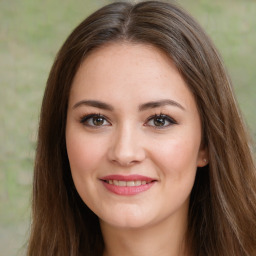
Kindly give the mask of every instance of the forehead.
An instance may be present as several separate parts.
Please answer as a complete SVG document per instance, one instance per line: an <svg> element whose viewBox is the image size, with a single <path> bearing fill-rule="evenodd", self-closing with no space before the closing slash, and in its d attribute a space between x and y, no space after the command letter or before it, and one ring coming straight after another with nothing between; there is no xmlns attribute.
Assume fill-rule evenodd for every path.
<svg viewBox="0 0 256 256"><path fill-rule="evenodd" d="M77 99L82 97L93 98L97 98L97 100L109 100L114 102L117 99L127 99L132 103L136 99L141 102L150 101L165 97L172 97L184 102L185 105L191 105L194 100L185 82L172 61L170 57L154 46L143 44L121 43L110 43L90 53L83 62L77 72L73 81L71 89L70 100Z"/></svg>

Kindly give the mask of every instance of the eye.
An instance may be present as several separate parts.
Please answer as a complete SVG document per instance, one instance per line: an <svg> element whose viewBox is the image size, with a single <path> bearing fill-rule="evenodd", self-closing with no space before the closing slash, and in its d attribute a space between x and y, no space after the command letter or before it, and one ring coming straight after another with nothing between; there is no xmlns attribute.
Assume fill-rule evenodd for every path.
<svg viewBox="0 0 256 256"><path fill-rule="evenodd" d="M147 126L151 126L155 128L164 128L172 125L177 123L174 119L167 115L161 114L159 115L155 115L151 117L148 119L146 124Z"/></svg>
<svg viewBox="0 0 256 256"><path fill-rule="evenodd" d="M102 115L98 114L89 114L91 115L87 115L81 118L80 123L81 123L86 126L92 127L96 127L107 126L111 125L107 119Z"/></svg>

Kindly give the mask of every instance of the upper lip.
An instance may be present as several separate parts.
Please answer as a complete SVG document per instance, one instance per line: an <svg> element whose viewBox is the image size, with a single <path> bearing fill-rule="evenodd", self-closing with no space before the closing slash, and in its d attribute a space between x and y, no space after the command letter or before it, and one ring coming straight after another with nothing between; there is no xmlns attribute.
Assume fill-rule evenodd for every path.
<svg viewBox="0 0 256 256"><path fill-rule="evenodd" d="M100 180L110 180L127 181L142 181L151 182L156 180L156 179L149 177L141 175L136 175L138 174L132 175L121 175L115 174L117 175L111 175L105 176L100 178Z"/></svg>

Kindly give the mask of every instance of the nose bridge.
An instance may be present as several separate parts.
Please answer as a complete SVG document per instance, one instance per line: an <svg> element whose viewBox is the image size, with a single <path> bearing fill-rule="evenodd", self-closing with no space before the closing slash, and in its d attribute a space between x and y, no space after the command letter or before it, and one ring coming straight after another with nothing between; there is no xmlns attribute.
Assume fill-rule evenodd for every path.
<svg viewBox="0 0 256 256"><path fill-rule="evenodd" d="M110 156L112 161L117 162L121 165L130 165L130 164L142 161L145 156L145 153L143 147L141 143L140 132L138 128L134 127L134 125L130 122L126 122L124 123L119 125L116 129L113 135L112 144L111 142Z"/></svg>

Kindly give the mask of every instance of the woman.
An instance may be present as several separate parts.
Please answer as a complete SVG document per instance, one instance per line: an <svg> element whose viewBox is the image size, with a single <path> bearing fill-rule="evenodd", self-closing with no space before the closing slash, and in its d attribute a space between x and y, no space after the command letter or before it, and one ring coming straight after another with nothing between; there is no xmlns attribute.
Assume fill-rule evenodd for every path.
<svg viewBox="0 0 256 256"><path fill-rule="evenodd" d="M42 106L35 166L33 201L33 220L28 255L169 255L248 256L256 255L256 188L255 167L248 143L248 138L232 91L231 84L218 53L199 25L185 12L175 5L154 1L135 4L120 2L103 7L85 20L70 35L58 53L49 76Z"/></svg>

